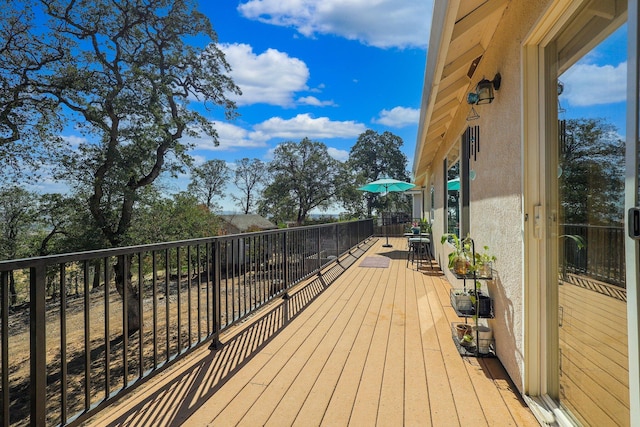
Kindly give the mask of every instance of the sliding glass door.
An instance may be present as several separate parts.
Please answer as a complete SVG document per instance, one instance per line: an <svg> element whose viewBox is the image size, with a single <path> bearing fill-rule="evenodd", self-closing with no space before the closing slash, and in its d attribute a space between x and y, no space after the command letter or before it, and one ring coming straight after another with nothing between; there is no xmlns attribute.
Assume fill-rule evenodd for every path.
<svg viewBox="0 0 640 427"><path fill-rule="evenodd" d="M555 41L557 80L557 140L549 142L557 174L549 178L553 221L548 238L555 272L550 286L557 309L556 331L549 336L558 341L548 348L557 349L557 362L553 363L552 382L557 388L551 392L566 411L567 419L587 426L629 426L629 367L625 249L625 171L627 47L627 25L620 18L625 12L619 8L625 3L589 1L569 19Z"/></svg>

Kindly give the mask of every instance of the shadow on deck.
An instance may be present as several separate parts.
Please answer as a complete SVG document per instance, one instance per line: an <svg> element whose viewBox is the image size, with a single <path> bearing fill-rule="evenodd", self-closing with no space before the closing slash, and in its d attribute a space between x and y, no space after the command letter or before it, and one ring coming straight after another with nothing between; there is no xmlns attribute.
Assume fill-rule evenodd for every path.
<svg viewBox="0 0 640 427"><path fill-rule="evenodd" d="M370 241L368 246L344 258L321 277L300 285L285 298L274 301L269 307L223 335L218 350L202 348L141 386L131 394L85 423L92 425L126 426L229 425L417 425L452 426L459 425L534 426L539 425L524 403L498 360L460 357L451 338L451 310L448 294L449 284L436 267L417 270L412 263L407 267L406 240L394 237L393 248L383 248L384 239ZM362 256L390 258L387 267L361 268Z"/></svg>

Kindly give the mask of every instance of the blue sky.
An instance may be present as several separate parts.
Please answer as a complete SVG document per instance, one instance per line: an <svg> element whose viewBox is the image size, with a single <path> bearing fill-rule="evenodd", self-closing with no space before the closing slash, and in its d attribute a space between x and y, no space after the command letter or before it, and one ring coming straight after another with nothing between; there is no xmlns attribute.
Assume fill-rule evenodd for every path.
<svg viewBox="0 0 640 427"><path fill-rule="evenodd" d="M603 118L617 127L617 131L623 138L626 134L626 95L627 63L626 59L627 51L627 26L623 25L595 48L581 59L562 75L558 78L564 85L564 92L560 97L560 106L566 111L561 114L561 118L571 118L586 117Z"/></svg>
<svg viewBox="0 0 640 427"><path fill-rule="evenodd" d="M432 7L432 1L392 0L373 2L358 0L265 0L234 1L200 1L200 10L209 17L218 35L219 44L232 68L231 75L244 94L236 99L240 116L231 122L225 121L221 110L208 113L217 126L221 144L215 148L208 139L192 140L197 147L192 153L199 163L211 158L224 160L233 168L235 161L245 157L269 161L276 146L285 141L299 141L305 137L322 142L328 146L330 154L338 160L344 161L359 135L369 128L379 132L389 131L403 138L409 168L412 163L415 145ZM184 186L189 176L185 176L176 182L164 182L170 186ZM224 209L234 209L231 203L223 201Z"/></svg>
<svg viewBox="0 0 640 427"><path fill-rule="evenodd" d="M359 135L368 128L380 132L389 131L403 138L409 168L413 162L433 1L399 0L227 0L218 1L200 0L200 10L209 17L232 69L231 75L244 93L237 100L239 117L231 122L226 121L220 109L205 113L215 123L221 144L215 148L209 139L193 139L195 149L191 152L198 164L210 159L222 159L232 168L236 161L244 157L269 161L276 146L285 141L299 141L305 137L325 143L333 157L344 162ZM622 27L560 77L566 88L559 101L567 117L603 117L616 125L624 136L626 85L626 27ZM184 190L190 178L185 175L176 180L163 179L162 186L170 191ZM219 202L225 210L238 210L228 198ZM59 190L60 184L51 182L40 189L48 192ZM67 134L69 141L79 136ZM226 192L235 192L230 185Z"/></svg>

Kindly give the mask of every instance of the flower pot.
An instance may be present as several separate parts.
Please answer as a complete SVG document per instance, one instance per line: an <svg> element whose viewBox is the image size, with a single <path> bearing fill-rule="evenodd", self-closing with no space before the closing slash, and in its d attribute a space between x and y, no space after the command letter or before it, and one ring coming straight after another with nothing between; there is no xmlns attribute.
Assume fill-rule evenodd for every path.
<svg viewBox="0 0 640 427"><path fill-rule="evenodd" d="M479 266L477 272L479 277L487 278L491 277L492 273L492 268L490 263L486 263L488 264L483 264Z"/></svg>
<svg viewBox="0 0 640 427"><path fill-rule="evenodd" d="M478 352L482 354L486 354L490 353L491 349L490 348L493 342L492 329L486 326L479 325L475 327L474 335L477 334L478 348Z"/></svg>
<svg viewBox="0 0 640 427"><path fill-rule="evenodd" d="M414 235L419 235L420 233L420 227L412 227L411 230Z"/></svg>
<svg viewBox="0 0 640 427"><path fill-rule="evenodd" d="M480 317L490 317L491 315L491 300L488 296L483 294L479 294L477 304L478 302L478 307L477 315Z"/></svg>
<svg viewBox="0 0 640 427"><path fill-rule="evenodd" d="M468 263L466 259L462 258L457 258L454 263L454 272L457 274L462 275L466 275L468 272Z"/></svg>
<svg viewBox="0 0 640 427"><path fill-rule="evenodd" d="M452 290L450 296L452 307L458 312L462 314L471 315L474 311L474 307L470 296L463 293L459 290Z"/></svg>

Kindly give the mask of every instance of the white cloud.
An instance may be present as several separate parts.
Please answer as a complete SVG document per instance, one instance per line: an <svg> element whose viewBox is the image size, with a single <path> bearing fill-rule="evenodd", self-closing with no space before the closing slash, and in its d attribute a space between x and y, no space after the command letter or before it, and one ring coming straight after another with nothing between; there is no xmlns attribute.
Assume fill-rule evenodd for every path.
<svg viewBox="0 0 640 427"><path fill-rule="evenodd" d="M306 137L313 138L347 138L356 137L365 131L366 127L363 124L352 121L332 121L326 117L314 118L307 114L300 114L290 119L285 119L278 117L273 117L253 127L258 132L262 135L269 138L284 138L297 140Z"/></svg>
<svg viewBox="0 0 640 427"><path fill-rule="evenodd" d="M559 78L564 84L564 91L560 98L561 103L564 101L573 106L581 107L621 102L626 99L626 81L627 63L623 62L616 66L610 65L599 65L583 63L578 63L572 67Z"/></svg>
<svg viewBox="0 0 640 427"><path fill-rule="evenodd" d="M196 149L218 151L233 151L244 148L250 148L265 147L268 139L258 133L252 132L236 125L226 122L215 122L214 126L218 133L219 146L215 146L212 139L206 136L198 138L193 138L185 142L194 144Z"/></svg>
<svg viewBox="0 0 640 427"><path fill-rule="evenodd" d="M218 133L219 145L215 146L211 138L204 136L197 138L184 138L184 142L193 145L195 150L222 151L236 151L244 149L266 147L267 141L277 138L298 141L305 137L312 139L355 138L366 130L365 125L354 121L333 121L327 117L314 118L307 114L300 114L287 120L280 117L273 117L261 123L254 125L252 129L248 129L226 122L215 122L214 125ZM336 151L335 159L344 155Z"/></svg>
<svg viewBox="0 0 640 427"><path fill-rule="evenodd" d="M62 136L62 139L74 149L78 148L81 144L84 144L88 142L88 141L85 137L77 135L68 135L66 136Z"/></svg>
<svg viewBox="0 0 640 427"><path fill-rule="evenodd" d="M357 40L364 44L382 48L397 47L416 47L425 48L428 40L433 5L433 1L397 0L250 0L237 6L240 13L247 18L275 25L295 28L299 33L311 38L316 34L331 34L340 36L350 40Z"/></svg>
<svg viewBox="0 0 640 427"><path fill-rule="evenodd" d="M391 127L399 128L411 125L418 125L420 110L411 108L397 106L390 110L385 109L381 111L378 118L372 121L376 123Z"/></svg>
<svg viewBox="0 0 640 427"><path fill-rule="evenodd" d="M349 151L338 149L332 147L328 147L327 150L329 155L333 158L342 162L346 161L349 157Z"/></svg>
<svg viewBox="0 0 640 427"><path fill-rule="evenodd" d="M298 104L316 106L336 106L336 104L332 101L322 101L317 98L313 96L305 96L307 97L302 97L297 100Z"/></svg>
<svg viewBox="0 0 640 427"><path fill-rule="evenodd" d="M296 92L308 90L307 83L309 76L309 69L302 60L290 57L286 54L275 49L269 49L260 54L254 53L252 47L246 44L223 44L219 46L223 52L232 69L230 74L234 81L240 88L242 92L241 96L229 96L239 105L244 105L260 103L281 106L292 106L294 102L294 96Z"/></svg>

